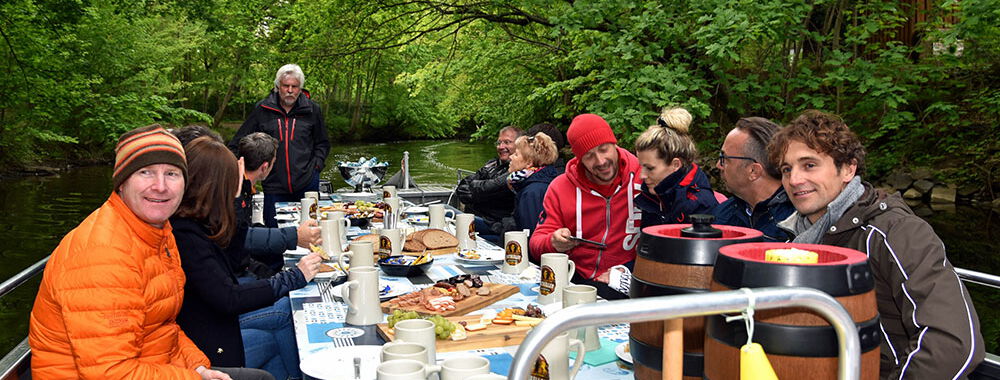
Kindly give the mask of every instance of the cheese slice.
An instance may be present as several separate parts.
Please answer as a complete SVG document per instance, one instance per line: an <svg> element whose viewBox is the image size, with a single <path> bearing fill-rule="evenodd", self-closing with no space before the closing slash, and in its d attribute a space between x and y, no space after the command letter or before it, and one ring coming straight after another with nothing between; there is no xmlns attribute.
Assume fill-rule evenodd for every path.
<svg viewBox="0 0 1000 380"><path fill-rule="evenodd" d="M765 252L765 261L770 262L809 264L814 264L818 262L818 255L816 252L793 248L787 248L785 249L770 249Z"/></svg>

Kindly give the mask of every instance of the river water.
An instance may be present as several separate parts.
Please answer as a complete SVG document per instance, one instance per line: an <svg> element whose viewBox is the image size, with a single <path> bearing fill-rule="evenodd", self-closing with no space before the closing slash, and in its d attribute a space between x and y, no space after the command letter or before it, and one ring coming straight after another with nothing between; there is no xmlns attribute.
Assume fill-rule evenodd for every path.
<svg viewBox="0 0 1000 380"><path fill-rule="evenodd" d="M73 169L55 176L22 178L0 182L0 260L0 281L8 278L51 253L63 236L106 200L111 190L111 166L98 166ZM355 161L359 158L375 156L390 163L390 175L397 171L404 151L410 152L411 174L417 184L456 184L456 169L475 170L495 155L494 147L488 144L475 144L457 140L434 140L334 146L331 150L323 178L331 181L335 187L346 187L335 167L337 161ZM995 257L999 251L1000 217L997 213L970 207L960 207L952 211L937 211L926 218L945 242L950 260L957 266L992 273L1000 273L1000 262ZM40 275L0 301L0 354L5 353L27 336L28 317L40 277ZM968 285L983 323L983 332L990 352L997 352L1000 341L1000 293L978 285Z"/></svg>

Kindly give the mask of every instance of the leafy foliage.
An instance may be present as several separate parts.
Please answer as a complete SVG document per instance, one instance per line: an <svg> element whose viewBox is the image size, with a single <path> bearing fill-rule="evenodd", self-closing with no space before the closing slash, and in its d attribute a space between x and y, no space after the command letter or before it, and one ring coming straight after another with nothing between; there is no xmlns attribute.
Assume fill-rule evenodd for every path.
<svg viewBox="0 0 1000 380"><path fill-rule="evenodd" d="M173 124L239 122L270 89L275 68L292 61L304 67L311 96L324 107L332 137L343 140L447 137L462 134L489 140L504 125L528 126L545 120L565 127L575 114L598 112L610 122L626 146L654 120L662 106L684 106L697 118L692 132L703 151L714 150L737 117L756 115L786 122L808 108L840 113L868 145L871 174L877 176L902 165L931 165L955 168L953 173L972 181L990 181L999 160L995 136L1000 118L1000 9L993 0L940 0L929 9L916 9L918 3L875 0L802 0L596 1L488 0L473 2L414 0L319 0L303 2L212 0L178 1L92 0L13 0L0 4L0 33L5 74L0 80L0 157L17 161L37 159L34 146L74 144L90 150L106 150L122 130L153 122Z"/></svg>

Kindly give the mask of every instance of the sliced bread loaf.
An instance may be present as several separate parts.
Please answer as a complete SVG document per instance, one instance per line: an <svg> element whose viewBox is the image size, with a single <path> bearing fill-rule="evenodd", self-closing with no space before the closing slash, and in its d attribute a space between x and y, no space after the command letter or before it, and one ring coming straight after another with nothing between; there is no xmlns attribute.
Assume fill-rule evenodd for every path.
<svg viewBox="0 0 1000 380"><path fill-rule="evenodd" d="M450 247L454 247L458 245L458 239L450 233L439 229L427 229L420 232L423 232L422 239L423 244L429 249L437 249Z"/></svg>

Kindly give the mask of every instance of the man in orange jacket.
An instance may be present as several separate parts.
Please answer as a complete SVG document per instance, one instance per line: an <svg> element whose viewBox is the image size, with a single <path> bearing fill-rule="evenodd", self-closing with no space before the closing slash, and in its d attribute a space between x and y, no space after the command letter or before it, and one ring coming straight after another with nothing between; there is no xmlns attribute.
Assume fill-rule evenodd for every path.
<svg viewBox="0 0 1000 380"><path fill-rule="evenodd" d="M182 303L185 278L177 248L168 219L180 205L186 182L186 161L182 146L176 138L157 124L128 131L118 141L113 179L114 191L106 202L66 236L49 258L30 318L29 342L32 352L32 377L39 379L92 378L109 379L129 378L144 379L231 379L230 374L239 378L269 378L244 369L212 370L208 359L181 330L175 319Z"/></svg>

